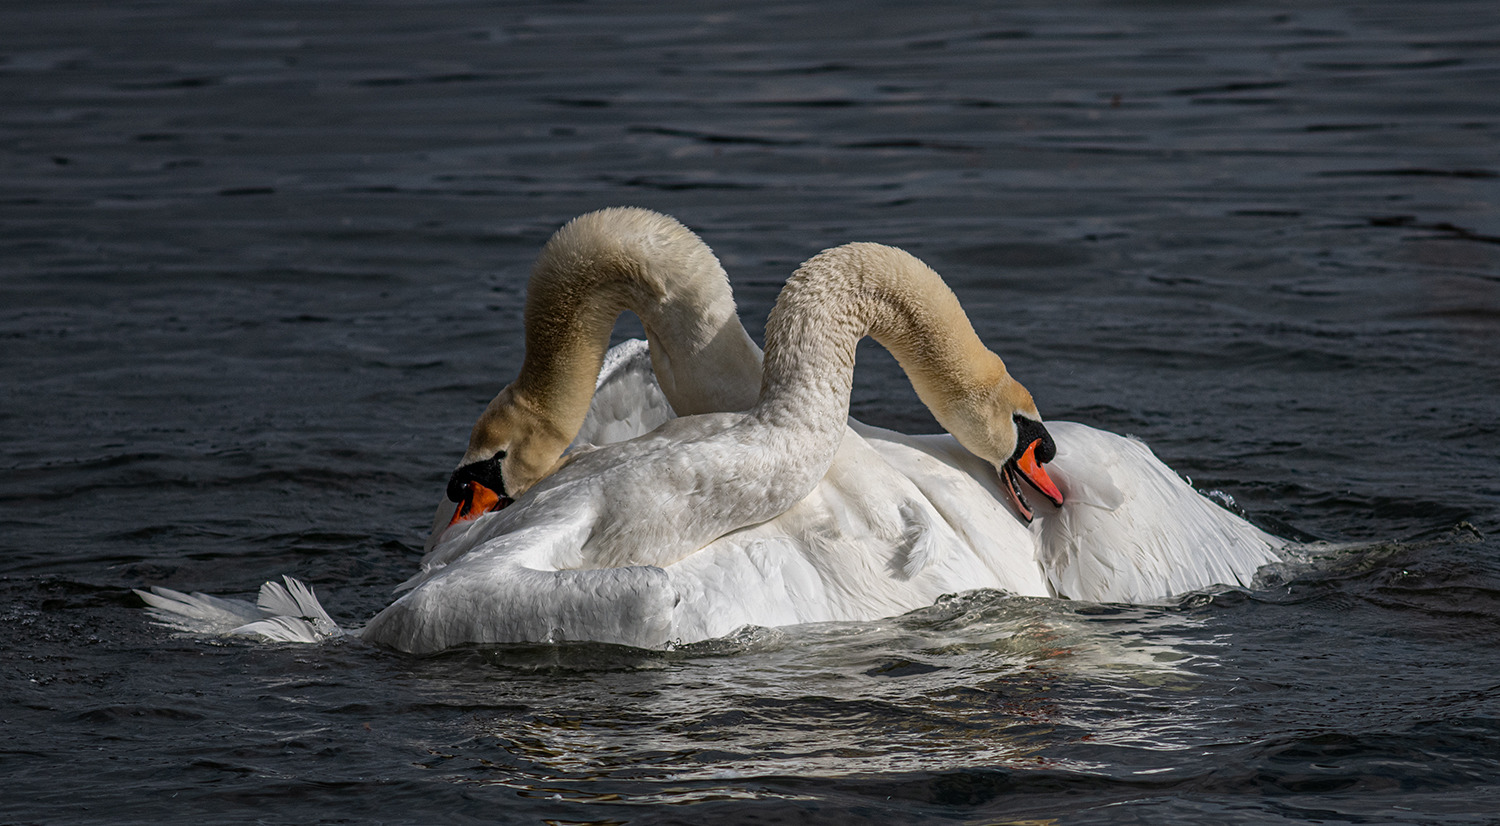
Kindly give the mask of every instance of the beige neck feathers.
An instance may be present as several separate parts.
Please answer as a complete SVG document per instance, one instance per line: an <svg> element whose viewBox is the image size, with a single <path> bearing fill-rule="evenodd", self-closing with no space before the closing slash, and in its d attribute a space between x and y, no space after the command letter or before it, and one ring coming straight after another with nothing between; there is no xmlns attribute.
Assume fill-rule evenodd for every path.
<svg viewBox="0 0 1500 826"><path fill-rule="evenodd" d="M935 271L905 251L876 244L855 243L824 251L804 264L787 283L768 322L766 362L768 391L789 393L794 385L836 385L846 415L856 344L865 334L873 337L897 358L919 395L942 424L953 407L1009 378L1002 360L982 344L956 298ZM763 389L762 404L773 403Z"/></svg>
<svg viewBox="0 0 1500 826"><path fill-rule="evenodd" d="M672 218L643 209L615 207L578 217L556 232L540 254L529 283L525 317L527 353L513 391L522 402L550 418L560 432L576 433L586 414L612 330L620 314L628 309L639 316L650 340L653 364L666 397L680 415L747 408L754 402L760 374L760 353L739 322L727 276L711 250L692 232Z"/></svg>

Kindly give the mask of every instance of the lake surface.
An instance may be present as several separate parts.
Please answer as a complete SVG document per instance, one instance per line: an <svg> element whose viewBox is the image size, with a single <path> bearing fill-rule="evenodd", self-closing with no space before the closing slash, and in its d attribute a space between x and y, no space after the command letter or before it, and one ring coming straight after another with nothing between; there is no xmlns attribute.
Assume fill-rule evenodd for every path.
<svg viewBox="0 0 1500 826"><path fill-rule="evenodd" d="M54 2L0 5L0 790L0 823L1307 823L1482 824L1500 820L1500 10L1490 1L1356 3L890 3ZM310 647L204 640L153 626L130 589L150 585L244 597L284 572L311 583L340 622L364 623L415 568L435 502L481 408L519 367L524 279L546 236L574 214L626 203L667 211L695 229L725 260L753 336L793 267L823 247L859 239L902 245L944 273L986 339L1034 394L1044 415L1140 436L1177 470L1270 530L1314 545L1251 589L1214 589L1159 606L1108 606L971 592L890 621L744 631L733 638L659 652L586 645L484 647L414 658L355 642ZM936 429L889 356L862 349L853 415L905 431Z"/></svg>

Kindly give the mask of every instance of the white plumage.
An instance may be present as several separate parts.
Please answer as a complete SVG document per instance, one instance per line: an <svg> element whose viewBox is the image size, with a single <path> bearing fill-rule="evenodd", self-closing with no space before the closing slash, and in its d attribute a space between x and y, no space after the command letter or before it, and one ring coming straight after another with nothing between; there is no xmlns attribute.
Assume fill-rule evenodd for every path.
<svg viewBox="0 0 1500 826"><path fill-rule="evenodd" d="M710 365L665 360L656 350L664 338L686 337L691 303L644 314L653 347L630 341L601 357L596 390L566 463L506 509L445 529L452 507L440 509L429 551L406 593L360 632L367 639L407 651L434 651L460 643L584 639L650 647L722 636L742 626L873 619L928 605L944 594L984 587L1026 595L1118 602L1153 602L1214 584L1249 585L1258 566L1275 561L1282 542L1200 496L1137 441L1078 424L1049 422L1058 455L1047 467L1067 499L1060 509L1034 496L1035 520L1028 526L1008 503L993 463L964 448L952 435L908 436L847 420L848 376L820 379L790 395L766 433L745 425L756 413L672 418L670 397L687 393L699 407L728 392L704 388L697 376L712 375L719 388L760 385L760 362L741 329L697 331L706 342L728 339L734 347L716 352L710 342L689 349ZM573 221L571 240L606 235L617 245L622 225L650 241L631 248L646 269L703 282L690 295L728 293L727 279L700 241L669 218L640 210L610 210ZM218 598L164 591L143 596L159 611L221 633L234 618L233 631L292 641L323 639L336 626L290 582L288 610L249 616ZM827 353L767 353L805 373ZM825 318L809 322L789 312L782 326L839 326ZM743 389L720 409L744 402Z"/></svg>

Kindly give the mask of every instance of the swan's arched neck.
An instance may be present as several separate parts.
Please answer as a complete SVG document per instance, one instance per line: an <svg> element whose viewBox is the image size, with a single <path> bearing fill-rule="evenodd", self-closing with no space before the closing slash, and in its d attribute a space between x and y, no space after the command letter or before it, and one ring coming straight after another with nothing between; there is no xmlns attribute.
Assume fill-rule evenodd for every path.
<svg viewBox="0 0 1500 826"><path fill-rule="evenodd" d="M848 409L857 342L869 334L894 354L922 400L939 420L966 448L999 467L1012 459L1018 447L1014 415L1041 421L1029 392L1009 375L1001 359L982 344L956 298L937 273L904 251L876 244L855 243L828 250L809 260L788 280L768 321L763 385L754 416L766 422L814 421L841 431Z"/></svg>
<svg viewBox="0 0 1500 826"><path fill-rule="evenodd" d="M501 456L494 475L478 480L506 497L515 497L552 471L584 421L612 331L621 313L632 310L640 318L650 340L653 366L665 396L679 415L749 408L755 401L760 375L760 351L740 325L726 273L710 249L691 231L668 216L637 208L613 208L579 216L553 235L539 257L528 285L525 315L525 356L516 380L495 397L476 423L458 471Z"/></svg>
<svg viewBox="0 0 1500 826"><path fill-rule="evenodd" d="M612 331L621 312L632 311L640 318L648 336L659 384L678 415L741 409L753 406L760 373L760 352L739 321L727 274L710 249L690 230L667 216L637 208L615 208L579 216L554 234L540 255L528 286L526 314L526 356L516 383L525 398L547 402L582 421Z"/></svg>

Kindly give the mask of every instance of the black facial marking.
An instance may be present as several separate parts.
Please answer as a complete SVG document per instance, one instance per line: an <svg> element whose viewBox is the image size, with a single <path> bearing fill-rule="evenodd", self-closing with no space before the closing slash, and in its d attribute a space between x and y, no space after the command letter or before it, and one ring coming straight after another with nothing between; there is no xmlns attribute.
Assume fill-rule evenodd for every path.
<svg viewBox="0 0 1500 826"><path fill-rule="evenodd" d="M458 503L468 499L464 486L471 481L476 481L504 497L506 492L501 471L501 464L506 455L505 451L501 451L489 459L470 463L457 468L452 474L446 488L446 494L449 500Z"/></svg>
<svg viewBox="0 0 1500 826"><path fill-rule="evenodd" d="M1035 454L1036 460L1040 463L1047 463L1055 457L1056 447L1052 438L1041 422L1017 414L1013 417L1017 428L1017 444L1013 459L1018 459L1032 443L1039 442Z"/></svg>

